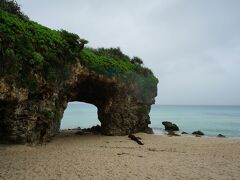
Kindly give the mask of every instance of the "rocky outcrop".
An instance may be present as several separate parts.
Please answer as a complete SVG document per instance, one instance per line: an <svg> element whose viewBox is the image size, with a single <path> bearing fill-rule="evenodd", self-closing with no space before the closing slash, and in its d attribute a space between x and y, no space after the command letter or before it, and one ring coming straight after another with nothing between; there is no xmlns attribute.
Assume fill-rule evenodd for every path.
<svg viewBox="0 0 240 180"><path fill-rule="evenodd" d="M227 136L220 134L218 134L217 137L221 138L225 138Z"/></svg>
<svg viewBox="0 0 240 180"><path fill-rule="evenodd" d="M179 127L175 124L171 122L167 121L163 121L162 123L165 127L165 130L168 131L179 131Z"/></svg>
<svg viewBox="0 0 240 180"><path fill-rule="evenodd" d="M33 93L30 89L24 88L19 88L16 84L16 79L6 76L0 78L0 138L1 142L21 143L34 142L41 142L50 140L59 130L62 117L68 102L75 101L90 103L96 106L98 110L98 117L101 123L101 130L104 135L126 135L132 133L150 131L148 126L150 123L149 112L157 92L157 88L148 92L147 98L141 98L137 92L138 85L133 82L129 83L105 76L92 71L78 63L71 65L71 74L69 79L59 83L57 87L53 86L42 78L38 77L38 89Z"/></svg>
<svg viewBox="0 0 240 180"><path fill-rule="evenodd" d="M199 131L195 131L192 133L193 135L204 136L204 133L202 131L198 130Z"/></svg>
<svg viewBox="0 0 240 180"><path fill-rule="evenodd" d="M0 5L0 112L0 142L25 143L35 143L49 141L59 130L63 114L68 102L75 101L85 102L95 105L98 110L98 117L101 124L101 133L108 135L125 135L137 132L152 132L148 126L150 123L149 112L152 104L157 93L157 85L158 81L151 71L142 65L141 59L137 58L131 58L121 52L120 48L101 48L97 49L89 48L84 48L84 44L88 42L77 35L64 30L58 31L50 29L30 20L21 12L19 6L13 1L8 1L4 0Z"/></svg>

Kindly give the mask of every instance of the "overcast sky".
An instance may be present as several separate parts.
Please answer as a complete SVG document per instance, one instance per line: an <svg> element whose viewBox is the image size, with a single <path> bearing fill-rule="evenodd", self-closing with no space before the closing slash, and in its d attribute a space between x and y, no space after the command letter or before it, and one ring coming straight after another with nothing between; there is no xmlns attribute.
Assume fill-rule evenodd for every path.
<svg viewBox="0 0 240 180"><path fill-rule="evenodd" d="M159 79L157 104L192 104L227 105L240 105L240 0L130 0L24 0L16 0L22 6L22 10L32 19L46 26L56 29L64 29L76 33L81 37L89 40L89 46L96 47L115 47L119 46L125 53L131 56L138 56L143 59L145 65L151 69Z"/></svg>

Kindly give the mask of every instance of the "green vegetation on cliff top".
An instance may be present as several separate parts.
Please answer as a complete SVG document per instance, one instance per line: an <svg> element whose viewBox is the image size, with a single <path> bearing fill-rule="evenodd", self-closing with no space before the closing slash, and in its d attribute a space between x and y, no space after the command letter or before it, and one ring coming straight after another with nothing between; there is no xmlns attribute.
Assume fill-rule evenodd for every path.
<svg viewBox="0 0 240 180"><path fill-rule="evenodd" d="M139 83L149 85L147 86L155 87L158 81L150 70L142 66L142 61L138 57L131 58L123 54L119 48L111 48L107 49L103 48L95 49L83 47L88 42L77 35L63 30L58 31L50 29L28 19L20 10L19 6L13 1L0 0L0 76L10 74L18 78L19 78L19 86L27 86L33 89L37 87L37 81L33 74L35 72L41 72L44 78L53 82L60 82L69 75L70 71L69 67L73 62L80 61L81 64L94 71L111 77L115 77L121 79L128 79L135 80Z"/></svg>

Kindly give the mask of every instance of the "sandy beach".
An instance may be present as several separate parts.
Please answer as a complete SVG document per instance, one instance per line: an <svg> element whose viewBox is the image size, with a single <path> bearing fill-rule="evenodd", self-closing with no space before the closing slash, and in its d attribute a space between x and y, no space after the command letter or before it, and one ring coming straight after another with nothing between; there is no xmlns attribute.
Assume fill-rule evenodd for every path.
<svg viewBox="0 0 240 180"><path fill-rule="evenodd" d="M207 179L235 179L239 179L240 175L240 140L236 139L223 138L189 137L188 136L174 137L150 135L140 133L135 135L142 138L144 145L139 145L125 136L118 136L84 135L76 135L68 132L64 132L54 138L53 141L45 145L31 146L27 145L0 145L0 180L14 180L12 179L25 180L64 179L122 179L147 179Z"/></svg>

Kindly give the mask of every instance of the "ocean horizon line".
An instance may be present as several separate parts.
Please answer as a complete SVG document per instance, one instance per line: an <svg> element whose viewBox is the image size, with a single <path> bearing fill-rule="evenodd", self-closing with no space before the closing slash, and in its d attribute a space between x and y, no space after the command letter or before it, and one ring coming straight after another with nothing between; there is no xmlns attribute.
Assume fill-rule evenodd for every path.
<svg viewBox="0 0 240 180"><path fill-rule="evenodd" d="M226 104L217 104L219 105L213 104L153 104L153 105L168 106L240 106L240 104L238 105L234 105L228 104L224 105Z"/></svg>
<svg viewBox="0 0 240 180"><path fill-rule="evenodd" d="M168 106L240 106L240 103L239 105L233 104L160 104L156 103L152 105ZM87 104L95 106L92 104L79 101L72 101L67 103L76 104Z"/></svg>

